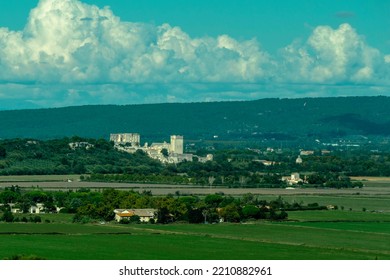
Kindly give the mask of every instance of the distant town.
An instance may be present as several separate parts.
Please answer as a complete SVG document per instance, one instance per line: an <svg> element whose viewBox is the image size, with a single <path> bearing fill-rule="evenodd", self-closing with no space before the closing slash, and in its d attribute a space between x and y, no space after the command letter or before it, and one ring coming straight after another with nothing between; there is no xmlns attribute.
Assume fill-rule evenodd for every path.
<svg viewBox="0 0 390 280"><path fill-rule="evenodd" d="M184 153L184 137L180 135L171 135L170 139L170 143L165 142L159 143L153 143L150 145L146 142L142 147L141 145L140 134L136 133L121 133L117 134L110 134L110 141L114 142L114 147L118 150L130 153L133 153L139 150L143 151L150 157L158 160L164 163L179 163L185 161L192 161L195 159L200 162L205 162L213 160L213 155L208 153L206 157L202 157L192 154Z"/></svg>

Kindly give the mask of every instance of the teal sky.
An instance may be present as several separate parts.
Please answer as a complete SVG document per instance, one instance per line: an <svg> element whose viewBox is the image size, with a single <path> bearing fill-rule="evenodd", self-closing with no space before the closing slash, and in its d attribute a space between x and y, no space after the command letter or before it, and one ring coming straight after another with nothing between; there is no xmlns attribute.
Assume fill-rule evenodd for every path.
<svg viewBox="0 0 390 280"><path fill-rule="evenodd" d="M34 23L33 28L27 32L24 28L29 21L30 11L38 6L39 0L15 0L0 2L0 27L8 28L7 35L14 31L23 39L12 37L15 43L12 47L8 35L0 39L10 45L7 51L0 52L0 90L0 109L9 109L23 107L45 107L90 104L123 103L176 102L245 99L268 97L329 96L338 95L390 95L388 80L390 73L390 0L350 0L328 1L298 0L282 1L240 0L163 0L65 0L74 6L64 7L56 0L42 0L42 5L30 19L50 17L51 24L55 25L54 13L47 13L51 1L57 10L66 9L67 15L78 12L74 5L78 2L83 3L83 13L88 15L105 13L103 7L108 6L112 15L120 18L120 23L142 23L142 29L135 40L144 46L154 46L163 36L158 28L168 23L171 29L164 27L170 43L161 47L162 52L156 53L154 48L142 51L133 44L118 50L101 38L90 46L100 56L109 48L116 51L108 56L116 59L96 62L77 60L78 55L85 49L85 44L64 46L64 57L72 57L59 66L60 46L52 43L73 40L71 29L48 42L31 44L26 38L31 35L38 43L44 34L51 34L43 24ZM25 53L35 53L40 57L45 53L47 68L35 60L27 63L15 59L19 56L11 52L19 44ZM121 73L132 73L121 78L96 73L96 68L116 72L115 60L122 59L128 64L121 66ZM96 39L96 34L106 34L113 26L102 25L87 29L83 36L91 36ZM139 64L134 61L142 56L165 60L148 68L144 60ZM76 77L62 78L64 69L85 69ZM186 36L185 42L196 48L178 50L173 44ZM212 68L220 63L221 67L231 67L231 72L222 74ZM43 103L38 92L54 92ZM181 95L177 84L190 84ZM86 26L64 25L64 28L83 28ZM99 7L99 12L89 12L93 5ZM157 90L155 84L164 84L164 90ZM181 33L172 35L175 27L179 27ZM20 67L32 67L24 74ZM110 99L110 92L115 92L115 98ZM221 63L225 59L231 60L228 64ZM337 75L333 73L334 67L338 67ZM297 76L287 75L294 70ZM135 53L124 59L126 53ZM68 91L77 93L69 97ZM146 75L152 75L147 79L141 79ZM184 75L172 76L178 72ZM9 68L12 73L4 73ZM85 41L84 37L76 42ZM242 71L240 75L233 71ZM235 86L229 86L234 81Z"/></svg>
<svg viewBox="0 0 390 280"><path fill-rule="evenodd" d="M149 0L83 0L83 2L99 6L99 7L110 6L114 13L123 20L128 21L153 23L157 25L168 23L174 26L179 26L186 32L195 37L227 34L238 39L248 39L256 37L265 49L272 52L287 45L296 38L305 39L313 28L320 25L329 25L335 28L343 23L350 23L361 34L365 37L368 43L386 53L390 53L390 0L339 0L335 1L297 0L268 1L262 0ZM15 0L11 1L0 1L0 26L16 30L24 29L30 10L37 6L38 0Z"/></svg>

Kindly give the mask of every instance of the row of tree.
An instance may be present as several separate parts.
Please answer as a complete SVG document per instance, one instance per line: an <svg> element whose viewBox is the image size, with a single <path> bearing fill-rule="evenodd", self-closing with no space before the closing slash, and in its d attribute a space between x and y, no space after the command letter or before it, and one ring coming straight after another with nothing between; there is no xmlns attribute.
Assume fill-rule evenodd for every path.
<svg viewBox="0 0 390 280"><path fill-rule="evenodd" d="M17 222L28 223L28 222L33 223L41 223L42 221L41 217L36 215L34 216L29 216L28 218L24 216L20 218L19 217L15 217L10 210L3 210L3 214L0 217L0 221L3 221L9 223ZM46 220L46 222L51 222L48 220Z"/></svg>
<svg viewBox="0 0 390 280"><path fill-rule="evenodd" d="M298 203L289 204L280 197L271 201L264 200L259 197L249 193L239 198L225 195L221 193L211 194L204 197L171 195L163 196L152 196L150 192L121 191L113 189L108 189L96 192L85 189L81 189L77 191L57 192L52 192L35 189L24 192L18 186L0 191L1 209L3 213L3 220L9 221L11 208L18 208L23 212L28 212L27 207L39 203L43 203L45 212L55 212L58 206L63 213L74 213L74 222L85 222L93 220L99 220L110 221L114 219L114 209L139 209L152 208L157 210L157 222L162 223L178 222L180 221L192 223L217 223L221 221L232 222L239 222L251 219L283 220L287 218L287 211L300 210L321 210L326 208L317 204L305 205Z"/></svg>

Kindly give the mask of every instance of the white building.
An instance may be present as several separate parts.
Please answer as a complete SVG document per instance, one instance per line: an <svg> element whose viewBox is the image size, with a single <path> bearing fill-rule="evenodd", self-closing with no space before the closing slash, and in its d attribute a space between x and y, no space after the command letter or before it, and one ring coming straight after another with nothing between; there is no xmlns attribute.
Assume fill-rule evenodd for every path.
<svg viewBox="0 0 390 280"><path fill-rule="evenodd" d="M42 203L37 203L37 204L30 207L29 212L32 214L37 214L44 213L44 204Z"/></svg>
<svg viewBox="0 0 390 280"><path fill-rule="evenodd" d="M198 161L202 163L204 163L208 161L213 161L213 155L211 154L207 154L206 157L199 157L198 155Z"/></svg>
<svg viewBox="0 0 390 280"><path fill-rule="evenodd" d="M149 147L146 142L144 146L140 146L140 135L136 133L122 133L120 134L110 134L110 141L113 141L116 149L126 152L130 153L134 153L138 150L142 150L150 157L158 160L164 163L179 163L185 161L193 161L193 157L197 157L192 154L184 154L184 137L180 135L172 135L170 138L170 143L165 142L161 143L152 143ZM205 157L198 157L198 159L200 162L213 161L213 155L209 154ZM167 154L162 151L166 149Z"/></svg>
<svg viewBox="0 0 390 280"><path fill-rule="evenodd" d="M140 143L140 134L136 133L121 133L117 134L110 134L110 141L113 141L115 145L124 145L129 144L134 147L139 147Z"/></svg>
<svg viewBox="0 0 390 280"><path fill-rule="evenodd" d="M312 150L301 150L300 153L301 156L307 156L314 155L314 151Z"/></svg>
<svg viewBox="0 0 390 280"><path fill-rule="evenodd" d="M148 150L153 150L159 152L160 152L164 149L166 149L168 153L169 152L171 147L171 144L166 142L162 142L164 143L152 143L150 147L146 148L146 152Z"/></svg>
<svg viewBox="0 0 390 280"><path fill-rule="evenodd" d="M148 222L152 219L156 219L157 210L155 209L115 209L114 211L115 215L115 219L118 223L122 220L130 220L130 218L134 216L138 216L139 217L141 222Z"/></svg>
<svg viewBox="0 0 390 280"><path fill-rule="evenodd" d="M20 208L16 207L18 205L14 203L9 203L7 204L0 204L0 208L1 207L5 205L8 205L10 208L11 213L15 213L14 214L18 213L22 213L22 210Z"/></svg>
<svg viewBox="0 0 390 280"><path fill-rule="evenodd" d="M302 164L303 162L302 158L299 156L301 155L299 155L296 160L296 164Z"/></svg>
<svg viewBox="0 0 390 280"><path fill-rule="evenodd" d="M94 145L87 142L73 142L68 144L71 149L73 150L80 149L84 149L88 150L94 147Z"/></svg>
<svg viewBox="0 0 390 280"><path fill-rule="evenodd" d="M175 154L183 154L183 143L184 141L183 136L176 135L172 135L171 137L170 148L169 152Z"/></svg>
<svg viewBox="0 0 390 280"><path fill-rule="evenodd" d="M253 160L253 162L258 162L264 165L265 166L269 166L276 165L277 163L273 161L263 160Z"/></svg>
<svg viewBox="0 0 390 280"><path fill-rule="evenodd" d="M299 183L304 182L305 181L300 178L300 174L298 173L292 173L291 176L288 176L282 177L282 181L288 182L286 183L289 185L295 185Z"/></svg>
<svg viewBox="0 0 390 280"><path fill-rule="evenodd" d="M168 162L171 163L179 163L185 161L193 161L193 154L170 154L168 158Z"/></svg>

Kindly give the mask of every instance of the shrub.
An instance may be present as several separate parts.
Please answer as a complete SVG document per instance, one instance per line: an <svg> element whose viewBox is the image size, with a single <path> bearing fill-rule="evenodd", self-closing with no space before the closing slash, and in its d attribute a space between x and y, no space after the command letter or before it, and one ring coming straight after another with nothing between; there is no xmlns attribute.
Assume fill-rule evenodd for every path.
<svg viewBox="0 0 390 280"><path fill-rule="evenodd" d="M76 213L73 218L72 222L75 223L80 223L85 224L91 222L91 221L90 217Z"/></svg>
<svg viewBox="0 0 390 280"><path fill-rule="evenodd" d="M122 219L118 222L121 224L129 224L130 222L130 220L128 219Z"/></svg>
<svg viewBox="0 0 390 280"><path fill-rule="evenodd" d="M2 216L1 219L3 221L8 222L12 222L14 221L14 217L12 213L9 211L5 211Z"/></svg>
<svg viewBox="0 0 390 280"><path fill-rule="evenodd" d="M13 256L6 258L2 259L5 260L45 260L45 258L34 255L13 255Z"/></svg>

